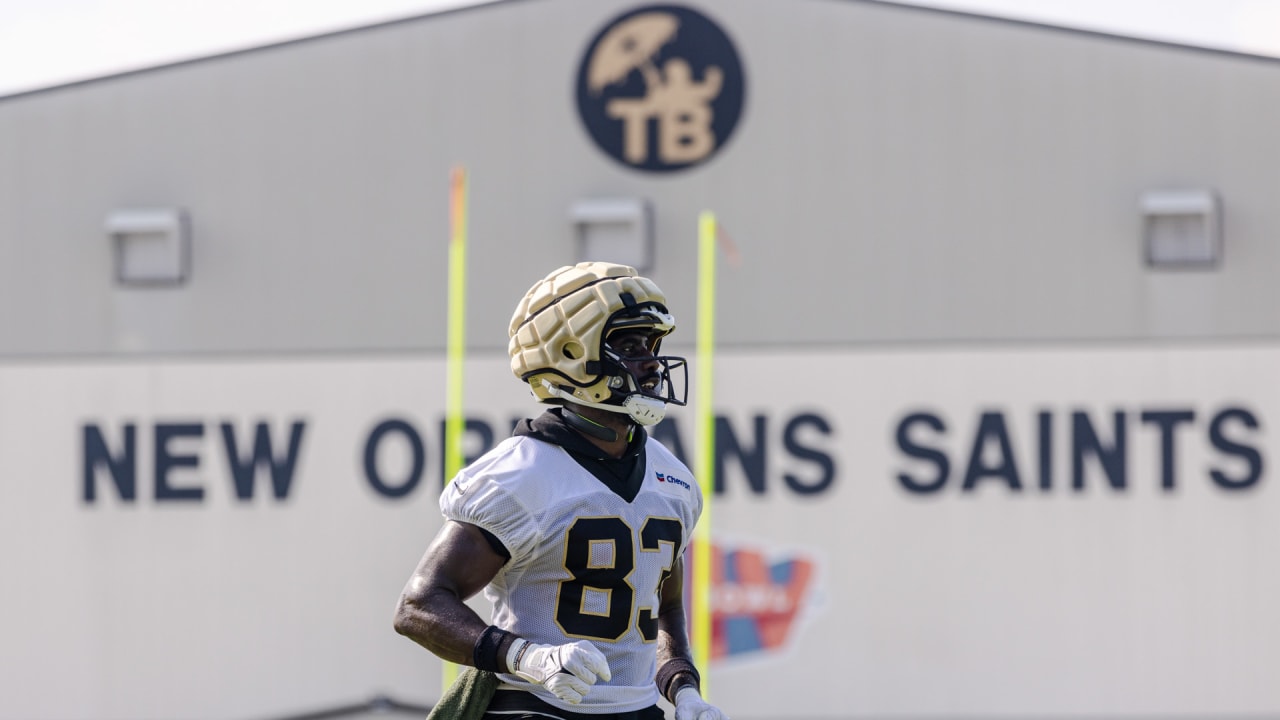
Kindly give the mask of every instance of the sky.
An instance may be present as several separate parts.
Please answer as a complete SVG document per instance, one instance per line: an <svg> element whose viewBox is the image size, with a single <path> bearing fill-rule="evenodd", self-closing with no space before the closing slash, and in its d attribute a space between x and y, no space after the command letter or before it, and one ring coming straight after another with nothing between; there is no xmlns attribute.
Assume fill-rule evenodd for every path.
<svg viewBox="0 0 1280 720"><path fill-rule="evenodd" d="M339 30L453 8L503 0L0 0L0 96ZM893 0L901 4L923 5L1206 47L1280 57L1280 0ZM637 6L651 0L634 0Z"/></svg>

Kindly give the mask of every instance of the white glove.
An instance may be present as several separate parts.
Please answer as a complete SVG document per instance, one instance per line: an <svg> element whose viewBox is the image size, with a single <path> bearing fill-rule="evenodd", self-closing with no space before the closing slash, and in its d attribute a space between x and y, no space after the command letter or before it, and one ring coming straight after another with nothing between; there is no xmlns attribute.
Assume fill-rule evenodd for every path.
<svg viewBox="0 0 1280 720"><path fill-rule="evenodd" d="M718 708L708 703L702 699L697 689L691 686L686 686L678 691L675 698L675 720L729 720L728 716Z"/></svg>
<svg viewBox="0 0 1280 720"><path fill-rule="evenodd" d="M598 679L606 681L612 679L606 658L596 647L585 641L556 646L534 643L520 638L510 648L507 659L507 664L512 673L528 681L544 686L562 700L571 704L578 704Z"/></svg>

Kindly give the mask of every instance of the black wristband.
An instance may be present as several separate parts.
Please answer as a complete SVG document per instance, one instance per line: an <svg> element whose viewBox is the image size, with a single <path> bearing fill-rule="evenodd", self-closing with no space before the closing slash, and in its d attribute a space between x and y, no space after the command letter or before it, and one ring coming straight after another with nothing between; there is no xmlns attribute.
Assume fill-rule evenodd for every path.
<svg viewBox="0 0 1280 720"><path fill-rule="evenodd" d="M694 664L688 659L681 657L676 657L669 660L659 667L656 673L655 683L661 695L674 704L674 699L667 694L677 673L688 673L693 676L695 689L700 686L700 676Z"/></svg>
<svg viewBox="0 0 1280 720"><path fill-rule="evenodd" d="M502 671L499 665L499 649L506 637L512 634L493 625L486 627L473 648L473 664L478 669L496 673Z"/></svg>

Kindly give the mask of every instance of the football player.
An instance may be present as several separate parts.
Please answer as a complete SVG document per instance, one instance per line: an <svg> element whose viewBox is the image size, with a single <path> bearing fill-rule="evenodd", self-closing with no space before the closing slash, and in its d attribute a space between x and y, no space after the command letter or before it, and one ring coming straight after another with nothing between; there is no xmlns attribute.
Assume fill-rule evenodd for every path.
<svg viewBox="0 0 1280 720"><path fill-rule="evenodd" d="M687 368L684 358L661 355L662 340L676 327L658 285L624 265L592 262L559 268L535 284L518 304L508 329L511 369L539 401L553 406L534 419L520 421L512 436L459 472L440 497L445 522L405 587L396 611L395 629L446 660L493 673L499 682L488 696L485 718L662 719L659 696L673 703L677 720L722 720L728 717L699 696L699 673L692 663L682 599L683 558L702 508L701 492L689 469L644 430L662 419L668 405L686 404ZM493 608L491 622L484 621L464 602L482 589Z"/></svg>

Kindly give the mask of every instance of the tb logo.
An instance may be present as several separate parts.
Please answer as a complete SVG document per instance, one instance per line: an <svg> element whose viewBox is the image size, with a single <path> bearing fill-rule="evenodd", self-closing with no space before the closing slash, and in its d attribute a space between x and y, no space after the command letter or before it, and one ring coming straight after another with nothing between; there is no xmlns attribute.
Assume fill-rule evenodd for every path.
<svg viewBox="0 0 1280 720"><path fill-rule="evenodd" d="M585 53L578 73L577 96L579 115L598 146L620 163L641 170L662 172L682 169L708 160L729 138L741 115L744 97L744 77L736 49L722 30L699 12L680 6L647 6L627 13L613 20L598 34Z"/></svg>

